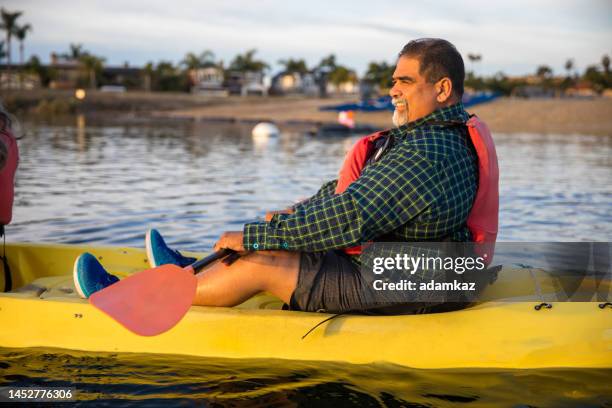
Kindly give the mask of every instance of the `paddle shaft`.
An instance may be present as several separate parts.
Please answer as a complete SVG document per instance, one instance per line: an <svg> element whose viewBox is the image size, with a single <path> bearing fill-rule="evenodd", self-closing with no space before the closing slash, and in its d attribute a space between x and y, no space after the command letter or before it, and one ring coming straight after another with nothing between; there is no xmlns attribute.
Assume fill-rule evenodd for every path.
<svg viewBox="0 0 612 408"><path fill-rule="evenodd" d="M222 249L202 259L197 261L190 265L195 274L205 267L215 261L223 258L236 252L230 249Z"/></svg>

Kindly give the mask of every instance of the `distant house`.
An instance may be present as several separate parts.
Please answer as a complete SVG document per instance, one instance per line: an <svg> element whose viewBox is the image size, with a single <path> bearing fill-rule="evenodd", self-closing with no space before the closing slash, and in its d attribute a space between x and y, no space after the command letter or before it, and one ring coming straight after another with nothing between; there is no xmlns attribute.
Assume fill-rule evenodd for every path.
<svg viewBox="0 0 612 408"><path fill-rule="evenodd" d="M142 70L139 68L130 67L126 62L123 66L116 67L108 66L104 66L102 70L100 84L103 86L122 86L126 89L142 89L143 85Z"/></svg>
<svg viewBox="0 0 612 408"><path fill-rule="evenodd" d="M554 89L550 88L546 88L542 86L538 85L525 85L523 86L519 86L513 89L512 96L518 97L529 98L551 98L555 97L556 93Z"/></svg>
<svg viewBox="0 0 612 408"><path fill-rule="evenodd" d="M76 88L81 76L81 65L79 61L75 59L71 59L60 56L52 52L51 57L51 62L49 66L54 72L54 77L49 84L49 88L54 89L72 89Z"/></svg>
<svg viewBox="0 0 612 408"><path fill-rule="evenodd" d="M204 67L206 68L191 69L188 74L191 92L204 95L219 96L228 96L228 91L224 86L224 73L223 69L217 66Z"/></svg>
<svg viewBox="0 0 612 408"><path fill-rule="evenodd" d="M370 81L362 79L359 83L359 91L361 100L367 100L379 96L380 92L381 92L379 84L375 84Z"/></svg>
<svg viewBox="0 0 612 408"><path fill-rule="evenodd" d="M337 85L330 82L327 83L327 94L358 94L360 90L359 86L359 82L356 80L350 80L344 82Z"/></svg>
<svg viewBox="0 0 612 408"><path fill-rule="evenodd" d="M517 79L521 80L528 85L540 85L542 82L542 77L532 74L528 75L511 78L512 79Z"/></svg>
<svg viewBox="0 0 612 408"><path fill-rule="evenodd" d="M284 71L272 77L270 93L280 95L299 94L311 96L316 96L319 92L319 87L316 80L315 74L311 72L305 73L290 72Z"/></svg>
<svg viewBox="0 0 612 408"><path fill-rule="evenodd" d="M21 66L17 64L11 64L11 71L9 76L8 66L5 64L0 64L0 89L15 89L30 90L40 88L41 86L40 78L37 74L29 72L23 72Z"/></svg>
<svg viewBox="0 0 612 408"><path fill-rule="evenodd" d="M565 90L565 96L575 97L582 98L589 98L597 96L598 94L592 87L591 83L587 81L579 81L578 83L571 87Z"/></svg>
<svg viewBox="0 0 612 408"><path fill-rule="evenodd" d="M72 59L52 53L49 67L54 73L54 78L50 81L49 86L52 89L74 89L87 83L87 79L84 66L78 59ZM142 69L134 67L130 67L128 62L121 66L103 66L99 83L100 86L121 86L127 89L141 89L143 86Z"/></svg>
<svg viewBox="0 0 612 408"><path fill-rule="evenodd" d="M230 71L225 85L230 94L236 94L244 96L252 94L266 96L268 93L268 86L266 86L264 79L264 74L261 72L247 71L248 72Z"/></svg>

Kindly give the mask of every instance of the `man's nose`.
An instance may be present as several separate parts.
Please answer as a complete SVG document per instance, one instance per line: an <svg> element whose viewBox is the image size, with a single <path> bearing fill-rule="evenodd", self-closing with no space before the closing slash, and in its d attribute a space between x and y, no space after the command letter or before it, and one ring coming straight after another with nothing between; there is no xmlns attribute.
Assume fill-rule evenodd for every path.
<svg viewBox="0 0 612 408"><path fill-rule="evenodd" d="M389 93L389 95L393 98L395 98L401 96L401 92L397 89L396 90L396 85L394 85L390 88Z"/></svg>

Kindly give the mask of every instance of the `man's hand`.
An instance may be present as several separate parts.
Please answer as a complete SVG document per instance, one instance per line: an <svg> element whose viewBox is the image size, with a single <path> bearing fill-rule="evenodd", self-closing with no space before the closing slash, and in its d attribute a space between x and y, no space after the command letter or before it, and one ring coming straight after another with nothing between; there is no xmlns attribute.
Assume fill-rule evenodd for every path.
<svg viewBox="0 0 612 408"><path fill-rule="evenodd" d="M243 231L228 231L221 234L220 238L214 246L214 250L217 251L224 248L231 249L238 252L244 252L245 248L243 246Z"/></svg>
<svg viewBox="0 0 612 408"><path fill-rule="evenodd" d="M272 217L277 214L293 214L294 212L293 206L285 209L284 210L268 211L265 216L265 221L267 222L271 221ZM310 199L309 197L303 197L296 201L294 205L298 205L304 203Z"/></svg>
<svg viewBox="0 0 612 408"><path fill-rule="evenodd" d="M287 209L275 211L269 211L266 213L265 220L267 222L271 221L272 217L277 214L292 214L293 212L293 208L287 208Z"/></svg>

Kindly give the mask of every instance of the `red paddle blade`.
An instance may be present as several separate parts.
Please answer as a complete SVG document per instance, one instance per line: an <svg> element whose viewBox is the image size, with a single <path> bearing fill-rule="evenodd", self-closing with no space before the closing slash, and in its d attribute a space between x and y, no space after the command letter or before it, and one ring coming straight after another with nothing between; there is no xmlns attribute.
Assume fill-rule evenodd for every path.
<svg viewBox="0 0 612 408"><path fill-rule="evenodd" d="M128 277L95 293L88 298L90 303L120 323L129 330L141 336L152 336L160 334L174 327L188 311L196 294L197 280L195 276L186 269L173 265L165 265L143 271Z"/></svg>

